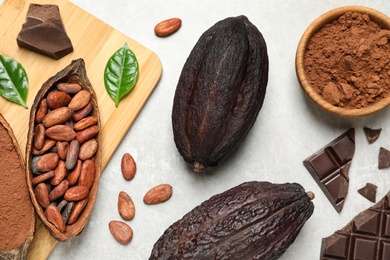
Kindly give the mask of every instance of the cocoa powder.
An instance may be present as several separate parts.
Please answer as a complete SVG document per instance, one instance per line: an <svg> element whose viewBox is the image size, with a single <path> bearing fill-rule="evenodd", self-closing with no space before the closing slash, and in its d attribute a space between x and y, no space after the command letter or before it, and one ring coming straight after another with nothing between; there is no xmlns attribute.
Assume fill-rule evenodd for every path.
<svg viewBox="0 0 390 260"><path fill-rule="evenodd" d="M390 45L388 41L390 38L390 31L382 28L376 23L372 21L367 14L355 12L348 12L335 20L325 25L317 32L313 35L308 44L304 59L305 73L310 84L324 100L335 106L346 108L361 108L369 106L390 95Z"/></svg>
<svg viewBox="0 0 390 260"><path fill-rule="evenodd" d="M29 234L33 220L33 209L29 197L27 185L23 168L18 154L14 148L11 138L8 133L7 129L0 123L0 201L0 251L8 251L17 248L22 245Z"/></svg>

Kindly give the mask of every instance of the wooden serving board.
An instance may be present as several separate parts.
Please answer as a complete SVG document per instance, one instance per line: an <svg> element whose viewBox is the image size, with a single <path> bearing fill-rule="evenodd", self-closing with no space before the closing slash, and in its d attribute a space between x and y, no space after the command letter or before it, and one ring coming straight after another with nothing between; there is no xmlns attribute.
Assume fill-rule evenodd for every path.
<svg viewBox="0 0 390 260"><path fill-rule="evenodd" d="M102 132L102 168L103 170L160 79L162 68L161 63L157 55L145 47L101 21L85 11L66 0L47 1L37 0L5 0L0 7L0 54L11 57L23 65L29 78L29 90L27 102L29 110L10 102L0 96L0 111L12 127L21 149L23 155L25 154L29 115L36 94L45 81L68 65L73 60L81 58L85 61L88 77L96 92L101 116ZM50 3L58 5L64 25L74 47L74 51L61 59L55 60L18 47L16 41L17 36L26 18L26 13L31 2L41 4L46 4ZM138 81L132 92L124 98L116 109L114 103L106 92L104 84L104 70L106 63L113 53L126 42L138 59L140 71ZM38 219L37 227L34 240L29 250L29 259L46 259L52 251L56 243L47 230Z"/></svg>

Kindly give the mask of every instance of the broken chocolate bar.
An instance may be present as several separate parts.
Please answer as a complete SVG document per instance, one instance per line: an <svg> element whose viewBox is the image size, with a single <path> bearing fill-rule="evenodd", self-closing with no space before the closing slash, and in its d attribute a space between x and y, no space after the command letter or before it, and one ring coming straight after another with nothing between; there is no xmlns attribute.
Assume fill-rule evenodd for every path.
<svg viewBox="0 0 390 260"><path fill-rule="evenodd" d="M366 185L358 190L358 193L362 195L364 197L370 201L375 203L376 202L376 198L377 186L371 183L367 183Z"/></svg>
<svg viewBox="0 0 390 260"><path fill-rule="evenodd" d="M320 259L324 260L335 259L350 259L373 260L381 260L390 259L390 191L383 199L372 207L360 213L344 227L340 230L337 231L330 236L322 239L321 254Z"/></svg>
<svg viewBox="0 0 390 260"><path fill-rule="evenodd" d="M49 4L45 5L34 4L30 4L26 17L26 21L23 25L22 28L17 37L17 43L19 47L27 49L47 56L57 60L72 52L73 50L73 46L67 34L63 25L58 6Z"/></svg>
<svg viewBox="0 0 390 260"><path fill-rule="evenodd" d="M380 149L378 157L378 169L382 169L389 168L390 166L390 151L382 147L380 147Z"/></svg>
<svg viewBox="0 0 390 260"><path fill-rule="evenodd" d="M367 139L369 143L370 144L374 143L379 137L382 130L382 128L377 129L373 129L366 127L363 128L363 129L365 133Z"/></svg>
<svg viewBox="0 0 390 260"><path fill-rule="evenodd" d="M349 179L349 171L355 150L355 129L351 128L346 132L318 151L303 161L304 165L321 188L329 200L337 211L337 212L341 212L346 197L348 193Z"/></svg>

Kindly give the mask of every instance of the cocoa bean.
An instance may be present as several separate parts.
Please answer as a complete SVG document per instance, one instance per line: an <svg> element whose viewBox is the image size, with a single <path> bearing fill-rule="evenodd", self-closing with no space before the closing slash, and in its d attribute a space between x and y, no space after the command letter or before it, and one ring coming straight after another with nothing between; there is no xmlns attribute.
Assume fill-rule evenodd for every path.
<svg viewBox="0 0 390 260"><path fill-rule="evenodd" d="M78 201L75 205L73 210L72 211L68 221L68 225L74 224L77 220L80 215L87 204L88 202L88 198L83 199L85 200Z"/></svg>
<svg viewBox="0 0 390 260"><path fill-rule="evenodd" d="M90 139L90 140L84 143L80 148L79 154L79 158L84 161L93 157L97 151L98 149L98 143L96 139Z"/></svg>
<svg viewBox="0 0 390 260"><path fill-rule="evenodd" d="M37 161L36 162L36 169L40 172L42 173L55 169L58 163L59 159L59 157L57 153L48 153L39 157Z"/></svg>
<svg viewBox="0 0 390 260"><path fill-rule="evenodd" d="M69 145L69 143L68 142L64 142L58 141L56 144L56 146L57 152L60 158L60 159L65 160L66 160L67 153Z"/></svg>
<svg viewBox="0 0 390 260"><path fill-rule="evenodd" d="M34 141L33 139L34 144L34 148L38 150L41 150L43 147L45 139L45 127L41 124L39 124L35 127L34 132Z"/></svg>
<svg viewBox="0 0 390 260"><path fill-rule="evenodd" d="M145 204L150 204L148 205L161 203L167 201L172 195L172 186L168 184L161 184L159 185L154 187L147 192L144 196L143 200Z"/></svg>
<svg viewBox="0 0 390 260"><path fill-rule="evenodd" d="M125 220L130 220L134 218L135 214L135 207L133 202L131 198L126 192L122 191L119 193L118 200L118 211L121 217Z"/></svg>
<svg viewBox="0 0 390 260"><path fill-rule="evenodd" d="M80 144L82 144L97 135L99 131L99 127L97 125L93 125L81 131L78 131L76 134L76 138Z"/></svg>
<svg viewBox="0 0 390 260"><path fill-rule="evenodd" d="M53 170L42 174L38 176L33 178L31 182L32 182L32 185L36 185L37 184L45 181L51 178L55 175L55 171Z"/></svg>
<svg viewBox="0 0 390 260"><path fill-rule="evenodd" d="M76 83L70 83L64 82L62 83L58 83L57 85L57 89L61 91L65 92L69 94L75 94L81 90L82 89L80 85Z"/></svg>
<svg viewBox="0 0 390 260"><path fill-rule="evenodd" d="M39 150L35 149L35 147L33 147L32 152L33 155L41 155L45 153L51 149L56 143L56 141L49 139L46 138L42 148L43 149Z"/></svg>
<svg viewBox="0 0 390 260"><path fill-rule="evenodd" d="M76 203L72 201L73 202L68 202L63 212L62 213L62 217L66 225L74 208Z"/></svg>
<svg viewBox="0 0 390 260"><path fill-rule="evenodd" d="M61 213L62 210L68 203L66 200L62 200L57 206L58 209Z"/></svg>
<svg viewBox="0 0 390 260"><path fill-rule="evenodd" d="M123 177L127 180L132 180L134 177L136 173L136 164L133 158L129 153L125 153L122 157L121 164L121 170Z"/></svg>
<svg viewBox="0 0 390 260"><path fill-rule="evenodd" d="M58 209L55 205L49 205L46 209L45 213L47 220L55 226L60 232L64 232L66 228L65 224L62 218L61 214Z"/></svg>
<svg viewBox="0 0 390 260"><path fill-rule="evenodd" d="M166 37L172 34L178 30L181 26L182 22L180 18L171 18L160 22L155 26L154 31L157 36L162 37Z"/></svg>
<svg viewBox="0 0 390 260"><path fill-rule="evenodd" d="M124 245L127 245L131 240L133 236L133 232L130 226L127 224L123 222L119 221L110 221L109 224L109 229L114 238L120 243Z"/></svg>
<svg viewBox="0 0 390 260"><path fill-rule="evenodd" d="M93 109L93 105L90 101L84 108L77 111L73 113L72 119L77 122L78 121L86 117L87 116L92 112Z"/></svg>
<svg viewBox="0 0 390 260"><path fill-rule="evenodd" d="M73 169L77 162L77 158L78 160L80 146L78 141L77 140L73 140L70 144L68 150L66 158L66 169L71 170Z"/></svg>
<svg viewBox="0 0 390 260"><path fill-rule="evenodd" d="M54 185L54 186L59 184L65 179L67 172L66 168L65 163L64 161L60 160L57 166L54 171L55 173L55 175L50 181L51 184Z"/></svg>
<svg viewBox="0 0 390 260"><path fill-rule="evenodd" d="M99 119L95 116L89 116L87 117L81 119L81 120L74 124L74 130L79 131L84 129L90 126L95 125L97 124L98 120Z"/></svg>
<svg viewBox="0 0 390 260"><path fill-rule="evenodd" d="M72 172L69 173L68 177L69 185L72 186L73 186L78 182L80 174L81 174L82 167L82 163L83 164L81 160L78 160L76 165L72 171Z"/></svg>
<svg viewBox="0 0 390 260"><path fill-rule="evenodd" d="M71 141L76 138L76 134L74 130L68 126L62 125L55 125L51 127L47 129L46 128L45 134L51 139L58 141Z"/></svg>
<svg viewBox="0 0 390 260"><path fill-rule="evenodd" d="M41 123L43 118L44 118L47 113L48 109L47 103L46 99L42 99L40 103L39 104L35 117L35 122L37 123Z"/></svg>
<svg viewBox="0 0 390 260"><path fill-rule="evenodd" d="M55 109L46 114L46 115L42 120L42 124L47 128L48 128L55 125L61 124L65 122L71 118L73 114L73 112L70 108L66 107L62 107Z"/></svg>
<svg viewBox="0 0 390 260"><path fill-rule="evenodd" d="M70 95L64 92L60 91L53 91L48 94L46 100L47 100L47 104L49 108L54 109L67 106L70 103L71 99Z"/></svg>
<svg viewBox="0 0 390 260"><path fill-rule="evenodd" d="M36 166L36 164L37 160L42 156L35 156L33 157L32 158L31 163L30 168L31 166L31 170L34 175L39 175L42 173L40 172L39 172Z"/></svg>
<svg viewBox="0 0 390 260"><path fill-rule="evenodd" d="M87 160L83 162L81 172L79 179L78 185L87 187L89 189L92 187L94 182L96 173L95 168L95 163L91 160Z"/></svg>
<svg viewBox="0 0 390 260"><path fill-rule="evenodd" d="M47 187L45 183L41 182L35 187L34 192L35 197L40 205L44 208L48 207L50 203L49 196L49 192Z"/></svg>
<svg viewBox="0 0 390 260"><path fill-rule="evenodd" d="M85 107L90 101L90 99L91 95L89 91L85 90L82 90L75 94L68 106L70 108L75 111L79 110Z"/></svg>
<svg viewBox="0 0 390 260"><path fill-rule="evenodd" d="M86 198L89 194L89 190L87 187L83 186L74 186L70 188L65 192L64 197L67 201L80 201Z"/></svg>
<svg viewBox="0 0 390 260"><path fill-rule="evenodd" d="M49 199L50 201L54 201L61 197L65 194L69 187L69 182L67 180L63 180L62 182L53 188L49 194Z"/></svg>

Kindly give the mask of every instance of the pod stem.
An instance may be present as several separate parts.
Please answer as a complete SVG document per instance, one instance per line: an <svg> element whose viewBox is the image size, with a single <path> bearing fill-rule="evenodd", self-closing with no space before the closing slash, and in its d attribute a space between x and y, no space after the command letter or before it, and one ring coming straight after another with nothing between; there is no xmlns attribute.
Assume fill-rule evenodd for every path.
<svg viewBox="0 0 390 260"><path fill-rule="evenodd" d="M315 194L313 192L309 191L308 190L307 194L311 201L312 200L315 198Z"/></svg>
<svg viewBox="0 0 390 260"><path fill-rule="evenodd" d="M203 172L205 168L203 164L196 161L194 163L194 171L199 173Z"/></svg>

